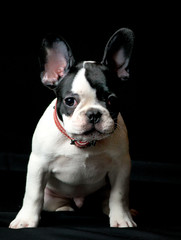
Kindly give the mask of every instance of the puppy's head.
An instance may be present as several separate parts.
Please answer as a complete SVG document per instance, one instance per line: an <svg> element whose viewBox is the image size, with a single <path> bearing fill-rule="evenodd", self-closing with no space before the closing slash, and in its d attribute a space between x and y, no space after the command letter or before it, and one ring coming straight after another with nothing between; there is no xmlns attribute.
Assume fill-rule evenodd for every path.
<svg viewBox="0 0 181 240"><path fill-rule="evenodd" d="M133 31L124 28L119 30L111 37L106 46L102 62L100 63L90 61L86 61L76 64L73 57L72 52L68 44L60 37L56 35L48 35L43 41L41 52L40 61L42 70L41 77L43 84L55 90L57 98L57 114L69 136L77 140L88 141L99 140L106 137L112 133L116 127L117 118L119 111L119 105L117 93L117 89L119 85L119 81L124 80L130 76L127 69L133 45Z"/></svg>

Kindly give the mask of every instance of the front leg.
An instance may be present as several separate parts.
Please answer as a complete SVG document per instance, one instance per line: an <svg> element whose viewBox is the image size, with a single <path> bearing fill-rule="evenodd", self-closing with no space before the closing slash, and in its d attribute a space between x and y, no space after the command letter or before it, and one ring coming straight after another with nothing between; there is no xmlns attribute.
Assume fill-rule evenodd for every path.
<svg viewBox="0 0 181 240"><path fill-rule="evenodd" d="M31 227L35 227L38 225L40 214L42 207L43 204L44 190L47 180L48 175L48 171L47 167L43 166L45 165L42 160L34 154L32 153L30 156L30 160L29 160L27 176L25 193L23 201L23 205L21 209L14 220L11 222L9 227L14 229L21 228Z"/></svg>
<svg viewBox="0 0 181 240"><path fill-rule="evenodd" d="M109 201L109 205L110 213L109 211L110 222L110 226L113 227L136 227L136 223L133 220L129 210L129 201L128 197L129 191L129 181L131 165L129 154L122 158L121 162L116 164L113 168L111 172L110 171L109 176L111 187L111 189Z"/></svg>

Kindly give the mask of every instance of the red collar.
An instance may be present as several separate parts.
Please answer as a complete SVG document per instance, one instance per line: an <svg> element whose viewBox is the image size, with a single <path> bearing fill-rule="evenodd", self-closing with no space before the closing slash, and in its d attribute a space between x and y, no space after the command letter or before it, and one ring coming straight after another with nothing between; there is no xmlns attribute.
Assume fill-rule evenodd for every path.
<svg viewBox="0 0 181 240"><path fill-rule="evenodd" d="M60 131L63 134L68 138L72 141L71 142L70 144L74 145L80 148L83 148L88 147L92 145L95 146L96 141L89 142L85 141L78 141L73 138L70 137L66 132L66 131L60 123L59 119L58 121L57 112L57 100L54 108L53 118L54 116L54 121L57 127Z"/></svg>

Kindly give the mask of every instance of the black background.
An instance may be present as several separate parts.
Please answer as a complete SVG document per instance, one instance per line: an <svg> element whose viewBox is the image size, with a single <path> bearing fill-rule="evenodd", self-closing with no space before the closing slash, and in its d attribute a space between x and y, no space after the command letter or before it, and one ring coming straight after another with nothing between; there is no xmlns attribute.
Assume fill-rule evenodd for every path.
<svg viewBox="0 0 181 240"><path fill-rule="evenodd" d="M177 38L176 32L177 16L174 9L169 4L159 5L153 2L134 4L130 1L126 3L113 1L100 4L92 1L72 5L72 3L62 4L45 4L38 7L29 4L23 5L6 6L2 9L0 34L0 75L1 97L0 101L1 117L1 139L0 152L31 153L31 139L33 132L40 117L50 101L54 98L54 94L43 86L40 81L39 73L38 52L41 40L47 32L58 32L65 38L71 47L76 60L95 60L100 61L103 55L104 48L111 35L118 29L122 27L131 28L135 34L135 44L130 65L131 75L129 82L125 83L123 102L119 103L123 106L123 116L129 131L131 157L135 160L156 161L178 163L178 156L174 155L176 142L171 135L174 131L170 120L176 115L172 113L175 94L173 87L174 80L172 76L174 71L171 67L173 60L170 54Z"/></svg>
<svg viewBox="0 0 181 240"><path fill-rule="evenodd" d="M179 192L181 180L180 176L179 137L177 121L180 111L179 90L179 73L175 75L177 62L179 63L178 45L179 31L179 7L175 6L174 1L161 3L150 1L136 3L136 1L107 1L103 2L85 1L66 2L61 1L38 3L34 4L29 2L19 3L8 3L0 8L0 131L1 135L0 152L0 175L1 189L0 208L1 212L0 221L2 239L23 239L27 237L48 238L56 235L58 239L64 235L66 239L70 231L72 235L68 238L72 240L74 236L81 239L83 233L90 239L114 239L119 238L130 239L177 239L173 236L180 236L180 196ZM135 43L130 64L131 78L124 85L122 100L122 114L128 128L131 157L134 161L131 179L131 207L137 209L139 213L137 221L139 227L135 230L122 230L96 227L105 223L96 218L86 222L90 217L72 213L49 213L48 216L42 217L42 225L46 228L31 229L20 231L15 234L6 227L16 214L8 212L13 211L17 212L21 205L23 197L28 156L31 151L31 138L37 123L42 114L55 95L41 84L39 73L38 53L41 40L47 32L59 32L67 41L71 47L76 60L101 60L106 43L112 34L121 27L131 28L135 34ZM97 226L94 228L88 228L93 222ZM50 227L60 223L57 229ZM84 219L86 227L82 229ZM67 225L65 230L62 224Z"/></svg>

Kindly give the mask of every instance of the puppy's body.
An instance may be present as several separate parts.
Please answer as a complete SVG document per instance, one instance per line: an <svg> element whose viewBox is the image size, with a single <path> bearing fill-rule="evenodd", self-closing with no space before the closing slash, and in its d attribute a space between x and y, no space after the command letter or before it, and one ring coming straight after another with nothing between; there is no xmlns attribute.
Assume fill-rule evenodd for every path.
<svg viewBox="0 0 181 240"><path fill-rule="evenodd" d="M84 198L100 189L106 185L106 178L108 177L111 187L108 206L104 210L110 217L110 226L115 227L129 227L136 226L129 212L128 201L129 178L131 165L130 161L127 132L124 122L119 111L116 93L116 76L104 64L100 64L93 62L84 62L77 65L73 65L68 72L65 71L68 61L68 47L61 41L56 38L53 42L53 47L50 49L50 41L47 45L47 58L43 75L42 80L45 84L51 85L59 82L55 89L57 97L48 107L39 122L33 136L32 149L28 166L26 189L22 208L14 220L10 225L11 228L34 227L38 225L41 208L51 211L60 211L65 210L72 211L71 201L74 200L75 204L79 207L83 206ZM75 144L85 142L85 146L80 148ZM119 58L118 54L115 58ZM125 76L124 68L123 75Z"/></svg>
<svg viewBox="0 0 181 240"><path fill-rule="evenodd" d="M70 140L60 133L53 120L49 116L53 115L53 106L55 106L55 99L45 112L38 125L33 138L33 146L31 158L31 161L35 160L35 169L31 170L36 173L37 164L40 164L41 168L46 169L48 176L47 188L55 193L59 196L64 198L68 198L67 200L76 198L83 198L101 188L107 183L105 178L107 174L114 174L121 161L120 159L126 158L128 165L130 160L128 152L126 129L120 114L119 117L119 126L111 136L96 142L97 145L86 148L79 148L70 144ZM56 210L61 207L58 203L51 201L51 204L47 204L51 197L51 193L49 194L45 190L46 194L44 206L46 210ZM42 148L42 141L46 140Z"/></svg>

